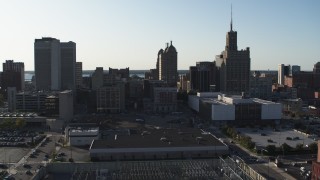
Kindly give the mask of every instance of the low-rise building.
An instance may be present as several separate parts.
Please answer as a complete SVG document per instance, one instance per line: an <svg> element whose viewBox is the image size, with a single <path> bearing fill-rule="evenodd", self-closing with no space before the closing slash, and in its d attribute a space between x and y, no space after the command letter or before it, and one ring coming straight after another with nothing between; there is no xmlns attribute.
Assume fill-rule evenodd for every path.
<svg viewBox="0 0 320 180"><path fill-rule="evenodd" d="M232 121L236 123L247 123L258 122L264 120L277 120L281 119L282 115L282 108L281 104L255 98L246 98L243 96L227 96L223 94L219 93L211 93L205 92L203 93L198 93L197 95L193 95L189 96L189 107L199 113L201 117L215 122L224 121Z"/></svg>
<svg viewBox="0 0 320 180"><path fill-rule="evenodd" d="M104 140L94 140L91 145L89 150L91 159L94 161L131 160L148 160L171 159L209 158L212 158L218 155L228 154L228 149L227 145L223 143L209 133L196 129L182 129L178 130L174 129L156 129L152 130L139 131L126 136L116 135L112 138Z"/></svg>
<svg viewBox="0 0 320 180"><path fill-rule="evenodd" d="M97 140L100 138L99 133L99 127L95 126L97 125L88 124L90 125L84 124L70 124L66 129L66 138L70 145L71 146L87 146L92 144L93 140Z"/></svg>

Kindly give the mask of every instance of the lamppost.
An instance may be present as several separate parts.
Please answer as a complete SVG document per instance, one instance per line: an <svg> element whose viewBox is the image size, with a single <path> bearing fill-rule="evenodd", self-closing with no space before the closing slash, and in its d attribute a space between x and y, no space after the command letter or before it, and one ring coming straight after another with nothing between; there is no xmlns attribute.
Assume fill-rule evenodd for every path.
<svg viewBox="0 0 320 180"><path fill-rule="evenodd" d="M270 159L268 157L268 180L269 178L269 169L270 163ZM268 152L266 153L270 153L265 149L261 149L262 156L265 157L263 155L263 151Z"/></svg>

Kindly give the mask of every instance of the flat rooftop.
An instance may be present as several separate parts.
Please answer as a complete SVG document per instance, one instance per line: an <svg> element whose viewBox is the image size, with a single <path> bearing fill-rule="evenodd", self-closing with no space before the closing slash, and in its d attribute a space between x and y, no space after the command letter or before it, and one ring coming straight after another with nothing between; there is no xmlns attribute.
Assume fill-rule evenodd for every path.
<svg viewBox="0 0 320 180"><path fill-rule="evenodd" d="M220 141L210 134L206 132L204 132L199 129L153 129L151 130L139 130L134 133L135 134L131 133L131 135L116 135L111 138L103 140L95 140L92 144L91 149L117 148L148 148L171 147L183 147L218 146L226 146L222 143Z"/></svg>

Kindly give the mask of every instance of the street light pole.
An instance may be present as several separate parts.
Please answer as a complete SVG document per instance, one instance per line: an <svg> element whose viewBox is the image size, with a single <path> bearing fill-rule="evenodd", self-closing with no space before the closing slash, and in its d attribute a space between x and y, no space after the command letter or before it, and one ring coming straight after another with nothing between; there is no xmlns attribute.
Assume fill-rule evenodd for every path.
<svg viewBox="0 0 320 180"><path fill-rule="evenodd" d="M270 164L270 159L268 157L268 180L269 178L269 170L270 166L269 168ZM264 156L263 155L263 151L267 152L268 154L268 151L266 149L263 149L261 150L263 158Z"/></svg>

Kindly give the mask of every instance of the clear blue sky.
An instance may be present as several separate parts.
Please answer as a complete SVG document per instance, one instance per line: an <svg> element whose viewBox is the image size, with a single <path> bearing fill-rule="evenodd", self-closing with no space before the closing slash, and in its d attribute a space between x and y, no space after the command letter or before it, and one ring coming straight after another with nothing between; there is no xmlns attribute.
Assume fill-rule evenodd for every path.
<svg viewBox="0 0 320 180"><path fill-rule="evenodd" d="M251 48L251 69L257 70L277 69L278 63L300 65L302 70L311 70L316 62L320 60L320 0L266 0L262 1L252 0L157 0L56 0L52 1L46 0L0 0L0 22L1 26L0 41L0 62L10 59L25 63L26 70L34 70L34 38L53 37L64 41L73 41L77 43L77 61L83 62L83 69L92 70L99 66L105 69L112 68L148 69L155 68L158 49L165 47L165 43L172 41L178 52L178 69L187 69L198 61L213 61L215 56L224 50L226 33L230 28L230 5L233 4L233 14L234 30L238 31L238 49Z"/></svg>

